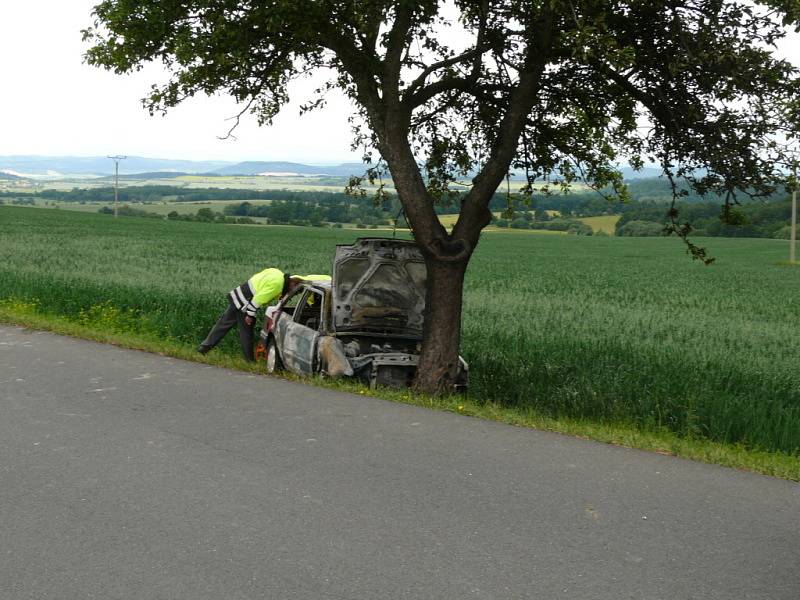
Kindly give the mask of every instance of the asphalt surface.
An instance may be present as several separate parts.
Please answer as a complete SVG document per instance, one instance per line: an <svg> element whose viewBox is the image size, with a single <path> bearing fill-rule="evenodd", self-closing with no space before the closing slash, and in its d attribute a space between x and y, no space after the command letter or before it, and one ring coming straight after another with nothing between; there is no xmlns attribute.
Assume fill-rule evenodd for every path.
<svg viewBox="0 0 800 600"><path fill-rule="evenodd" d="M800 486L778 479L353 395L7 326L0 326L0 597L4 599L395 599L535 598L544 599L800 599Z"/></svg>

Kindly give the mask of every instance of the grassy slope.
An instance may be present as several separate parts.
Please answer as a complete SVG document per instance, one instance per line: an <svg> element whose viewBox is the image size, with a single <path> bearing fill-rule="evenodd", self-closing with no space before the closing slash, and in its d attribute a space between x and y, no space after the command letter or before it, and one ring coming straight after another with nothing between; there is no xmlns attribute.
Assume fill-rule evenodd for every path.
<svg viewBox="0 0 800 600"><path fill-rule="evenodd" d="M799 464L797 457L761 453L757 449L798 449L798 331L792 327L800 313L788 300L800 291L796 270L778 266L785 244L768 240L709 240L718 262L710 269L688 261L675 240L516 235L488 232L474 258L466 283L463 353L471 365L471 412L511 422L522 422L583 435L794 477L784 464ZM267 264L278 264L293 272L329 270L331 245L353 240L354 231L306 229L302 244L297 243L298 227L241 227L153 221L0 206L0 297L4 319L38 326L81 327L82 335L114 335L168 346L171 352L190 352L220 311L223 293L245 275ZM222 353L236 356L234 339L228 339ZM773 467L763 466L765 456L774 456Z"/></svg>

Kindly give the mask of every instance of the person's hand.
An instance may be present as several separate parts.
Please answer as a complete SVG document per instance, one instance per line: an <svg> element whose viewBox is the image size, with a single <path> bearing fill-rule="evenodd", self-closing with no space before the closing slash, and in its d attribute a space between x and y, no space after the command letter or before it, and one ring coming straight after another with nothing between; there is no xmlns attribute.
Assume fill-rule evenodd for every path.
<svg viewBox="0 0 800 600"><path fill-rule="evenodd" d="M255 323L255 318L251 316L246 316L244 320L246 325L249 327L253 326Z"/></svg>

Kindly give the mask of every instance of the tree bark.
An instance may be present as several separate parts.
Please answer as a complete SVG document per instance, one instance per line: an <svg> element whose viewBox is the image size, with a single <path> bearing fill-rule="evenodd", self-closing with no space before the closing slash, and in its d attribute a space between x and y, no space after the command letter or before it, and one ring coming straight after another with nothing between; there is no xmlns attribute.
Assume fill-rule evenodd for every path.
<svg viewBox="0 0 800 600"><path fill-rule="evenodd" d="M372 124L379 140L379 148L389 167L395 187L416 241L425 257L428 275L426 295L426 311L421 355L414 384L415 389L430 394L440 394L450 392L458 374L464 275L470 258L478 242L481 230L492 220L488 202L502 179L507 174L521 134L541 83L554 30L552 9L546 7L538 17L532 20L529 27L535 48L529 48L520 75L519 82L512 91L508 108L499 125L500 132L487 163L473 181L473 187L464 200L461 213L450 235L440 223L409 140L411 113L425 95L450 81L446 78L415 91L416 96L401 99L395 88L399 80L396 52L403 46L402 25L399 21L393 29L392 53L387 50L387 66L384 74L383 119Z"/></svg>
<svg viewBox="0 0 800 600"><path fill-rule="evenodd" d="M451 392L458 373L459 349L461 334L461 319L464 277L470 256L456 261L444 261L426 253L427 275L426 314L421 355L413 388L424 393L437 395Z"/></svg>

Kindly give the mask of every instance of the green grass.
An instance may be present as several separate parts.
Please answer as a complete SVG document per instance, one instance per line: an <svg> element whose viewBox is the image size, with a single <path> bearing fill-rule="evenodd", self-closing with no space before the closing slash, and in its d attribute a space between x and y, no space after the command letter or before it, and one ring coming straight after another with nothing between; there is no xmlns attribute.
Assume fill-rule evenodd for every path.
<svg viewBox="0 0 800 600"><path fill-rule="evenodd" d="M744 459L718 459L719 447L736 454L776 453L777 460L800 463L800 336L799 271L779 264L786 256L786 241L719 239L703 240L718 261L709 268L690 261L676 239L514 235L487 231L474 257L465 284L463 354L471 366L470 413L526 423L680 454L740 466ZM224 307L224 295L232 286L262 267L273 264L293 272L329 272L333 245L375 232L289 227L243 227L160 221L0 206L0 309L10 321L20 314L56 319L89 330L159 341L190 353ZM234 335L225 341L222 354L236 356ZM674 450L680 444L710 448L702 451ZM672 440L667 443L643 442L652 438Z"/></svg>

